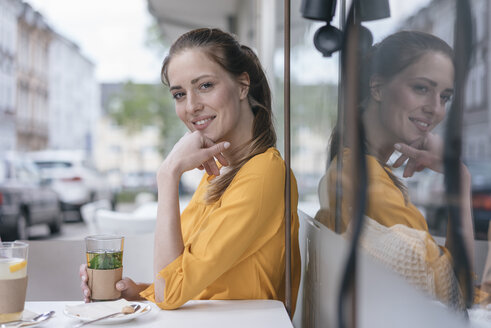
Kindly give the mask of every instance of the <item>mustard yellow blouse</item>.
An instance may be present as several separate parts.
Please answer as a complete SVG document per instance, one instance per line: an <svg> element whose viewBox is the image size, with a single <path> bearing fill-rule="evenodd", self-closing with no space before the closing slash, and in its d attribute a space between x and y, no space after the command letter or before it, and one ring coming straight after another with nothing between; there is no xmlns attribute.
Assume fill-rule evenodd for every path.
<svg viewBox="0 0 491 328"><path fill-rule="evenodd" d="M390 227L397 224L402 224L408 227L429 232L426 220L419 210L409 201L405 202L404 197L400 189L396 186L382 166L374 156L366 155L367 166L368 186L367 194L368 200L365 214L379 223L387 227ZM337 157L331 163L327 173L329 208L327 221L322 222L333 231L335 223L336 183L337 178L336 165ZM344 149L343 156L343 172L342 176L343 198L353 195L350 172L348 167L352 162L352 155L350 149ZM351 219L351 214L350 201L343 201L342 206L342 216L341 233L345 230ZM385 169L390 171L390 167Z"/></svg>
<svg viewBox="0 0 491 328"><path fill-rule="evenodd" d="M284 271L285 259L284 236L284 185L285 165L279 153L274 147L254 157L241 168L218 202L208 205L203 201L211 177L205 174L193 197L181 216L181 223L184 245L183 254L158 273L165 281L164 301L156 304L163 309L175 309L189 300L236 299L267 299L284 300ZM297 209L298 195L296 181L292 174L292 196L291 200L292 216L291 226L292 246L292 310L294 310L300 278L300 257L298 241L298 223ZM154 284L139 295L155 303Z"/></svg>
<svg viewBox="0 0 491 328"><path fill-rule="evenodd" d="M461 297L457 289L458 285L452 273L451 266L451 255L445 247L438 246L429 233L426 220L419 210L409 200L405 201L403 194L389 176L386 170L390 171L390 168L384 168L374 156L366 155L368 182L366 216L386 227L390 227L400 224L413 229L425 232L419 240L427 245L425 258L429 271L436 272L431 280L435 286L431 293L446 304L455 304L461 301ZM343 172L341 176L343 192L341 232L345 231L352 217L352 211L349 198L353 193L349 167L353 162L351 150L345 148L343 152ZM329 209L325 209L316 217L330 229L334 231L335 223L335 216L337 169L337 157L331 163L327 173L327 188ZM404 259L400 258L401 261L390 262L388 256L381 260L393 269L402 263ZM406 278L408 272L396 271ZM406 230L407 237L416 234ZM374 250L368 249L369 254L374 254ZM411 282L417 284L413 276ZM404 234L399 234L399 237L404 237ZM368 228L373 230L373 225ZM422 270L419 274L426 272ZM413 247L412 252L417 248ZM391 248L387 247L384 251Z"/></svg>

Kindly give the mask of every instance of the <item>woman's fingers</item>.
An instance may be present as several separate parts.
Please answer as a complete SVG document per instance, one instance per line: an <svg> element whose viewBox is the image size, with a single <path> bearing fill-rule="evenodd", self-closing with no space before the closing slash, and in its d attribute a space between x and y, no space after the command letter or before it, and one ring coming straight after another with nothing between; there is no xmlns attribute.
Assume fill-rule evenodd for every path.
<svg viewBox="0 0 491 328"><path fill-rule="evenodd" d="M165 163L168 165L163 165L161 169L168 169L175 170L179 174L197 168L203 168L210 174L219 175L219 170L215 162L215 158L223 165L229 165L222 153L231 146L229 142L223 142L215 143L210 139L204 136L198 131L194 131L183 136L174 146L170 153L167 157Z"/></svg>
<svg viewBox="0 0 491 328"><path fill-rule="evenodd" d="M228 166L229 164L228 160L224 157L222 153L219 153L215 156L218 161L224 166Z"/></svg>
<svg viewBox="0 0 491 328"><path fill-rule="evenodd" d="M91 300L90 296L91 296L90 290L86 284L82 283L81 284L81 289L83 294L84 300L85 303L89 303Z"/></svg>
<svg viewBox="0 0 491 328"><path fill-rule="evenodd" d="M402 156L406 156L409 160L404 171L404 176L406 177L411 176L415 172L423 170L425 168L429 168L433 170L438 172L442 172L441 159L439 155L430 150L422 149L421 150L405 144L398 143L394 145L395 149L401 152Z"/></svg>
<svg viewBox="0 0 491 328"><path fill-rule="evenodd" d="M408 158L406 155L402 154L398 157L398 158L393 164L392 166L395 168L397 168L404 164Z"/></svg>
<svg viewBox="0 0 491 328"><path fill-rule="evenodd" d="M133 280L126 277L116 283L116 289L121 292L126 298L130 299L134 299L138 298L138 292L137 287ZM87 269L87 264L82 264L79 268L79 273L81 280L81 288L84 298L84 302L87 303L91 301L91 292L87 284L88 280Z"/></svg>
<svg viewBox="0 0 491 328"><path fill-rule="evenodd" d="M86 280L87 270L87 265L85 264L81 264L79 267L79 275L83 281L85 277L85 281Z"/></svg>
<svg viewBox="0 0 491 328"><path fill-rule="evenodd" d="M409 160L404 169L403 176L405 178L413 176L413 175L416 170L416 165L414 161L413 160Z"/></svg>
<svg viewBox="0 0 491 328"><path fill-rule="evenodd" d="M217 176L221 173L220 172L217 165L216 164L213 159L207 161L202 164L204 167L208 175L213 175Z"/></svg>
<svg viewBox="0 0 491 328"><path fill-rule="evenodd" d="M132 300L136 300L140 299L139 293L140 291L137 284L131 279L127 277L124 277L124 278L116 283L116 289L121 292L122 297L129 301Z"/></svg>
<svg viewBox="0 0 491 328"><path fill-rule="evenodd" d="M87 284L88 283L87 266L86 264L81 264L79 268L79 274L81 281L81 289L84 299L86 303L90 302L90 297L91 293L89 288Z"/></svg>
<svg viewBox="0 0 491 328"><path fill-rule="evenodd" d="M414 159L418 158L421 152L421 151L411 146L405 144L399 143L398 143L394 145L394 148L400 152L404 156Z"/></svg>
<svg viewBox="0 0 491 328"><path fill-rule="evenodd" d="M209 175L213 175L217 176L221 173L215 161L215 158L223 165L225 166L229 164L225 158L222 153L231 146L229 142L222 142L215 144L210 140L205 138L204 143L205 148L202 149L205 158L209 158L201 164Z"/></svg>
<svg viewBox="0 0 491 328"><path fill-rule="evenodd" d="M217 158L222 165L228 165L228 161L225 158L222 153L223 152L230 147L230 143L225 141L225 142L214 143L214 142L207 138L203 138L203 149L208 159L215 158Z"/></svg>
<svg viewBox="0 0 491 328"><path fill-rule="evenodd" d="M121 292L127 289L128 289L129 285L128 287L129 282L129 278L123 278L123 279L117 282L116 285L116 289Z"/></svg>

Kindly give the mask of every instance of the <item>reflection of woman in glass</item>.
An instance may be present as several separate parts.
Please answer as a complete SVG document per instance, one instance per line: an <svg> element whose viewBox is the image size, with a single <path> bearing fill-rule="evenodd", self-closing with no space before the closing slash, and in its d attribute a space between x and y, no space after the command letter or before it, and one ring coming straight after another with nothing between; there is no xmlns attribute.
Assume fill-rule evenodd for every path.
<svg viewBox="0 0 491 328"><path fill-rule="evenodd" d="M155 235L154 264L154 284L137 284L127 277L116 285L127 299L145 298L155 302L163 309L174 309L192 299L284 299L284 267L285 259L284 236L284 185L285 167L279 152L275 149L276 135L273 127L270 88L258 59L251 49L238 43L233 36L216 29L197 29L182 35L172 46L162 68L162 79L169 87L175 101L176 113L190 131L178 141L157 172L158 190L158 209ZM298 198L295 179L292 179L292 272L293 300L296 300L300 275L300 261L298 243L298 219L296 211ZM191 201L180 216L178 184L182 174L195 168L205 168L206 172ZM90 300L90 291L85 283L86 277L85 267L81 267L81 274L86 301ZM215 158L225 167L220 170Z"/></svg>
<svg viewBox="0 0 491 328"><path fill-rule="evenodd" d="M403 235L421 239L427 247L423 250L426 261L425 265L434 266L432 272L440 270L438 265L444 265L448 272L450 255L445 248L438 248L429 234L425 218L410 201L405 186L391 171L387 164L389 159L396 149L402 154L392 166L399 167L406 161L403 177L410 177L416 172L426 168L442 173L442 143L440 138L431 132L444 118L447 104L452 97L454 73L452 49L441 39L425 33L404 31L391 35L372 48L363 67L367 70L360 84L361 96L360 107L362 119L365 129L365 138L367 152L368 194L366 213L370 225L377 231L393 231L401 228L409 233ZM343 197L349 197L352 193L347 171L350 164L351 152L347 145L341 152L338 148L339 137L335 128L331 141L330 156L331 163L327 173L329 210L322 221L334 231L335 215L336 162L342 153L343 162ZM470 258L472 259L473 235L470 207L470 175L466 167L462 165L462 184L463 206L461 216L464 235ZM349 202L343 199L342 209L341 232L347 229L351 217ZM453 301L448 299L456 296L442 296L448 281L441 281L435 276L435 285L429 288L438 297ZM378 255L384 256L382 247ZM446 244L452 242L447 238ZM408 279L419 280L413 277Z"/></svg>

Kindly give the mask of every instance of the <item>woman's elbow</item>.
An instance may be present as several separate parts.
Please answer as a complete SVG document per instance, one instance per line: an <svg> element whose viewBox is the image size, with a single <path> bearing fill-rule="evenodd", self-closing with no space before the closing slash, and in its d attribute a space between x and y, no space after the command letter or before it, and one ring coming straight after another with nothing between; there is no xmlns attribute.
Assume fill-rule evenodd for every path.
<svg viewBox="0 0 491 328"><path fill-rule="evenodd" d="M158 304L163 303L165 300L165 296L164 298L165 292L165 280L162 278L157 278L155 281L154 287L155 289L155 302Z"/></svg>

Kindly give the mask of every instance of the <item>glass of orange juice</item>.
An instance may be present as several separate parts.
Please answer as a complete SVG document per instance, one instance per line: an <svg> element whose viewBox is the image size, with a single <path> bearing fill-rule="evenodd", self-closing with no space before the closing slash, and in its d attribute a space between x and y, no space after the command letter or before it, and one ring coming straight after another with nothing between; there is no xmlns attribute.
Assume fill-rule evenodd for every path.
<svg viewBox="0 0 491 328"><path fill-rule="evenodd" d="M24 309L27 286L27 267L28 243L16 242L0 242L0 323L21 319L20 318Z"/></svg>

